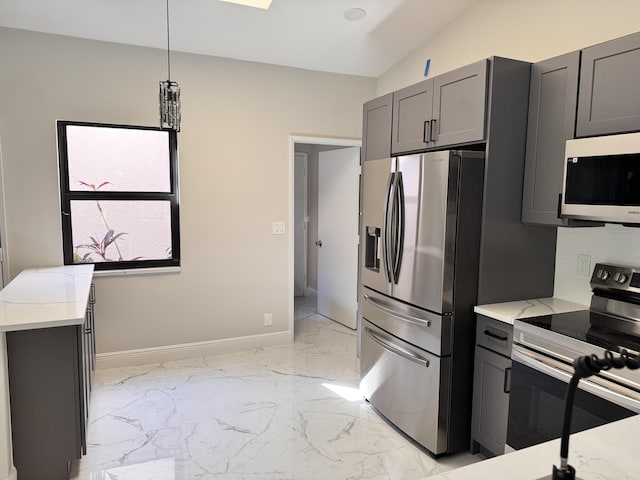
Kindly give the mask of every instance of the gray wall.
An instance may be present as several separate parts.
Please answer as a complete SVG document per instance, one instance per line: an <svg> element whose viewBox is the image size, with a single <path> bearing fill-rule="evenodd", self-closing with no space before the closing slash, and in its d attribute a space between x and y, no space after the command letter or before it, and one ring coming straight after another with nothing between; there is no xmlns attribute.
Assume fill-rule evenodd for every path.
<svg viewBox="0 0 640 480"><path fill-rule="evenodd" d="M362 103L375 95L375 79L325 73L174 52L172 56L172 79L179 82L182 92L182 130L179 134L181 209L182 272L178 273L101 277L97 279L97 351L103 353L282 332L288 332L292 289L290 275L294 255L289 235L275 236L270 233L273 220L289 221L292 179L290 135L360 138ZM166 77L166 51L0 28L0 89L4 92L0 112L0 141L4 170L8 253L11 278L27 268L62 264L55 119L146 125L158 125L158 81ZM263 327L263 312L273 312L273 327Z"/></svg>

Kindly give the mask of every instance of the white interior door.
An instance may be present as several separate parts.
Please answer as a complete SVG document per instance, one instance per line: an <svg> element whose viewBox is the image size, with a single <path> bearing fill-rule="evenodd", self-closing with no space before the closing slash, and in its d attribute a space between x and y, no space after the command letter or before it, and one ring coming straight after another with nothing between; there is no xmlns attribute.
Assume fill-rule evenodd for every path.
<svg viewBox="0 0 640 480"><path fill-rule="evenodd" d="M307 285L306 278L307 267L306 269L307 256L306 252L307 236L307 225L306 221L307 213L307 190L306 186L307 182L307 153L295 153L294 160L294 258L294 296L304 296Z"/></svg>
<svg viewBox="0 0 640 480"><path fill-rule="evenodd" d="M360 152L359 147L351 147L319 153L318 172L318 288L317 309L320 314L343 324L352 329L357 329L357 287L358 245L359 160Z"/></svg>

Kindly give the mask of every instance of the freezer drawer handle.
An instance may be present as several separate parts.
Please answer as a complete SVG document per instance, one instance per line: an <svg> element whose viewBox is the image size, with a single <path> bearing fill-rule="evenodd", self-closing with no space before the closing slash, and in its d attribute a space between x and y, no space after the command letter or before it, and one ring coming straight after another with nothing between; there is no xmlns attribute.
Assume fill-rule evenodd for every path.
<svg viewBox="0 0 640 480"><path fill-rule="evenodd" d="M385 305L380 301L364 293L364 299L368 301L381 310L395 317L400 318L409 322L422 326L431 327L431 320L418 318L398 312L390 308Z"/></svg>
<svg viewBox="0 0 640 480"><path fill-rule="evenodd" d="M425 367L429 367L429 362L426 358L421 357L388 342L379 337L374 331L366 327L365 326L365 331L371 338L374 341L384 349L396 355L411 361L419 364Z"/></svg>

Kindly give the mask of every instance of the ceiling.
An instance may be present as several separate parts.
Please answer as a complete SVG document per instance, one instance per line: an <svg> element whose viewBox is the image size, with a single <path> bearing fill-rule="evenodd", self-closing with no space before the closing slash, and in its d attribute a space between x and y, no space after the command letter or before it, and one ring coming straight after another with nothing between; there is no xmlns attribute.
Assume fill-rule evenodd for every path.
<svg viewBox="0 0 640 480"><path fill-rule="evenodd" d="M170 40L171 50L232 58L321 71L377 77L430 38L435 33L479 0L273 0L268 11L215 0L169 0ZM0 0L0 26L148 47L167 49L166 0ZM365 18L358 21L347 21L343 15L349 8L361 8L367 11Z"/></svg>

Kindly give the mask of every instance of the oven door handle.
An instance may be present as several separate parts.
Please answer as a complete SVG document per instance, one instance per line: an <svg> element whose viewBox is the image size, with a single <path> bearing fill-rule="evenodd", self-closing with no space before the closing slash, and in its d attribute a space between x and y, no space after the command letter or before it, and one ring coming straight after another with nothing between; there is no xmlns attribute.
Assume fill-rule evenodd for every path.
<svg viewBox="0 0 640 480"><path fill-rule="evenodd" d="M513 360L546 374L556 379L568 384L573 375L573 367L542 355L531 351L525 351L514 345L511 356ZM606 386L611 383L600 377L591 377L591 379L581 379L578 385L580 389L640 414L640 398L633 398L613 391Z"/></svg>

